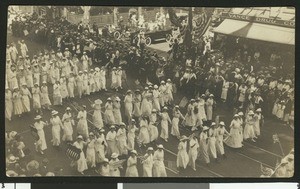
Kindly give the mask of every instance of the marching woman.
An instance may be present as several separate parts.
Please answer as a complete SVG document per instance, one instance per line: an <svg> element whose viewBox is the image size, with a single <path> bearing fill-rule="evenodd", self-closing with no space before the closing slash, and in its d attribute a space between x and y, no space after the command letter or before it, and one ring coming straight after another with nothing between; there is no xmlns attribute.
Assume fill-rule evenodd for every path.
<svg viewBox="0 0 300 189"><path fill-rule="evenodd" d="M217 132L215 126L216 128L216 123L214 122L212 122L211 126L208 132L208 152L209 156L213 158L217 162L218 162L217 158L216 141L216 137L217 133L215 132Z"/></svg>
<svg viewBox="0 0 300 189"><path fill-rule="evenodd" d="M153 109L151 114L149 118L149 130L150 138L150 142L154 142L158 139L158 135L157 120L157 110L155 109Z"/></svg>
<svg viewBox="0 0 300 189"><path fill-rule="evenodd" d="M244 139L243 136L243 132L244 118L243 120L244 113L243 112L239 112L238 114L239 118L238 116L238 120L240 123L240 130L239 134L240 134L241 141L242 143Z"/></svg>
<svg viewBox="0 0 300 189"><path fill-rule="evenodd" d="M196 162L195 164L198 155L198 151L199 145L198 140L195 134L193 133L190 139L189 144L189 150L188 154L189 158L189 162L188 165L190 165L193 170L196 171Z"/></svg>
<svg viewBox="0 0 300 189"><path fill-rule="evenodd" d="M83 55L81 58L82 64L82 70L88 70L89 66L89 58L86 53L84 50Z"/></svg>
<svg viewBox="0 0 300 189"><path fill-rule="evenodd" d="M103 126L103 122L101 108L102 101L99 99L97 99L92 106L94 109L94 110L92 118L94 126L98 128L99 129L103 128L104 124Z"/></svg>
<svg viewBox="0 0 300 189"><path fill-rule="evenodd" d="M135 149L135 145L136 131L138 131L138 128L136 126L136 121L133 119L132 119L128 129L127 140L128 144L127 146L128 150L133 150Z"/></svg>
<svg viewBox="0 0 300 189"><path fill-rule="evenodd" d="M32 96L30 92L26 86L25 82L22 86L21 90L22 100L23 105L24 113L30 112L30 98L32 98ZM38 95L38 99L33 99L33 103L35 100L39 101L39 97ZM32 90L33 92L35 88L33 88Z"/></svg>
<svg viewBox="0 0 300 189"><path fill-rule="evenodd" d="M154 85L153 96L153 109L155 109L159 111L161 111L160 103L159 101L160 93L158 89L158 86L156 85Z"/></svg>
<svg viewBox="0 0 300 189"><path fill-rule="evenodd" d="M166 94L167 88L165 82L166 81L161 81L161 86L160 84L158 91L159 89L159 95L160 93L159 98L160 104L163 108L165 105Z"/></svg>
<svg viewBox="0 0 300 189"><path fill-rule="evenodd" d="M52 118L50 118L50 122L52 125L52 139L51 141L54 147L59 147L60 143L61 127L63 127L61 120L57 114L58 114L58 112L54 110L51 112Z"/></svg>
<svg viewBox="0 0 300 189"><path fill-rule="evenodd" d="M87 70L84 70L84 72L82 78L83 80L82 91L84 95L90 95L89 80L89 76Z"/></svg>
<svg viewBox="0 0 300 189"><path fill-rule="evenodd" d="M224 149L223 141L224 139L224 135L229 135L229 134L225 127L225 124L222 120L219 124L219 125L216 130L216 147L217 153L219 153L223 158L227 158L226 157Z"/></svg>
<svg viewBox="0 0 300 189"><path fill-rule="evenodd" d="M79 111L77 117L78 121L77 128L77 134L82 136L85 139L87 139L89 134L87 120L87 113L85 109L85 106L81 107L80 106Z"/></svg>
<svg viewBox="0 0 300 189"><path fill-rule="evenodd" d="M50 102L48 90L47 83L46 81L43 81L41 88L41 95L40 93L41 99L41 105L44 109L46 109L44 108L49 109L49 106L51 106L51 102Z"/></svg>
<svg viewBox="0 0 300 189"><path fill-rule="evenodd" d="M99 89L107 91L106 84L106 71L104 65L102 68L101 66L100 75L100 80L101 86L100 84L101 88Z"/></svg>
<svg viewBox="0 0 300 189"><path fill-rule="evenodd" d="M67 83L68 93L70 98L74 98L75 97L74 92L76 85L76 83L75 78L73 73L71 72L68 78L68 85Z"/></svg>
<svg viewBox="0 0 300 189"><path fill-rule="evenodd" d="M198 104L197 108L198 106L198 116L201 120L202 118L202 121L206 121L207 120L205 108L205 94L202 94L198 101L197 106Z"/></svg>
<svg viewBox="0 0 300 189"><path fill-rule="evenodd" d="M138 177L139 175L138 176L137 163L137 154L136 150L133 150L130 152L130 156L127 161L127 167L125 175L127 177Z"/></svg>
<svg viewBox="0 0 300 189"><path fill-rule="evenodd" d="M110 156L114 153L120 154L119 153L117 146L116 135L116 131L115 131L116 129L114 125L113 125L111 126L110 127L110 131L107 133L106 138L108 148L107 151L107 155Z"/></svg>
<svg viewBox="0 0 300 189"><path fill-rule="evenodd" d="M209 128L206 126L204 126L201 133L200 132L199 145L199 159L204 161L207 165L211 162L210 161L208 150L208 132Z"/></svg>
<svg viewBox="0 0 300 189"><path fill-rule="evenodd" d="M74 120L72 119L72 115L70 111L71 109L72 108L68 107L67 106L66 111L63 115L62 120L63 125L62 128L63 132L62 141L72 142L73 140L73 130Z"/></svg>
<svg viewBox="0 0 300 189"><path fill-rule="evenodd" d="M185 119L181 113L179 109L179 107L177 104L173 110L173 115L172 124L171 135L172 135L178 138L179 140L180 135L179 128L179 124L180 118L184 120Z"/></svg>
<svg viewBox="0 0 300 189"><path fill-rule="evenodd" d="M92 133L89 133L89 138L87 140L86 158L87 165L92 168L95 168L96 166L96 160L95 143L95 138L94 133L90 132Z"/></svg>
<svg viewBox="0 0 300 189"><path fill-rule="evenodd" d="M21 115L24 111L24 109L22 101L22 94L20 92L18 87L16 87L15 86L14 91L12 95L13 104L14 114L20 117L21 117Z"/></svg>
<svg viewBox="0 0 300 189"><path fill-rule="evenodd" d="M17 74L16 69L14 65L12 65L10 70L8 70L7 75L8 82L8 86L9 86L11 90L15 90L14 89L19 87L18 85Z"/></svg>
<svg viewBox="0 0 300 189"><path fill-rule="evenodd" d="M38 84L36 83L32 89L32 94L33 104L33 108L38 114L38 112L42 113L41 110L41 91Z"/></svg>
<svg viewBox="0 0 300 189"><path fill-rule="evenodd" d="M167 177L166 170L164 162L164 156L163 145L161 144L159 144L157 148L159 148L154 152L153 159L154 162L153 167L153 176L156 177Z"/></svg>
<svg viewBox="0 0 300 189"><path fill-rule="evenodd" d="M166 101L165 101L169 106L173 101L173 90L174 92L173 85L171 79L167 79L166 88Z"/></svg>
<svg viewBox="0 0 300 189"><path fill-rule="evenodd" d="M117 71L116 67L114 67L112 68L111 77L111 88L116 90L117 91L118 91L117 84Z"/></svg>
<svg viewBox="0 0 300 189"><path fill-rule="evenodd" d="M145 146L150 143L150 136L148 126L149 128L148 123L147 116L142 116L142 117L140 121L139 139L138 137L139 142Z"/></svg>
<svg viewBox="0 0 300 189"><path fill-rule="evenodd" d="M153 165L154 161L153 163L153 149L152 147L148 147L147 152L144 156L144 159L142 160L143 168L143 177L152 177Z"/></svg>
<svg viewBox="0 0 300 189"><path fill-rule="evenodd" d="M251 109L248 113L248 116L247 114L245 122L244 135L244 140L246 140L250 138L253 142L257 142L253 139L258 138L255 135L254 129L255 121L256 118L254 117L254 113Z"/></svg>
<svg viewBox="0 0 300 189"><path fill-rule="evenodd" d="M189 161L189 156L187 152L187 142L188 138L184 135L180 138L179 146L178 144L178 150L176 164L179 171L180 172L181 172L186 169L187 166Z"/></svg>
<svg viewBox="0 0 300 189"><path fill-rule="evenodd" d="M80 99L82 97L83 91L83 76L82 71L79 71L79 72L76 78L76 81L77 91Z"/></svg>
<svg viewBox="0 0 300 189"><path fill-rule="evenodd" d="M215 103L214 98L213 100L214 95L212 94L210 94L209 97L206 102L206 107L207 121L209 121L211 123L212 118L213 114L213 107Z"/></svg>
<svg viewBox="0 0 300 189"><path fill-rule="evenodd" d="M12 98L12 94L8 87L6 85L5 92L5 116L10 122L12 117L13 111L13 105Z"/></svg>
<svg viewBox="0 0 300 189"><path fill-rule="evenodd" d="M131 120L133 111L133 97L131 89L130 91L129 89L126 93L126 95L124 99L125 115L127 118L128 124L130 120Z"/></svg>
<svg viewBox="0 0 300 189"><path fill-rule="evenodd" d="M141 114L142 114L141 111L141 105L142 97L140 92L141 91L137 89L136 91L135 89L135 93L133 101L134 105L133 112L134 117L136 118L140 118Z"/></svg>
<svg viewBox="0 0 300 189"><path fill-rule="evenodd" d="M94 93L96 90L96 86L94 76L95 73L93 69L90 69L90 71L88 75L89 75L89 87L90 93Z"/></svg>
<svg viewBox="0 0 300 189"><path fill-rule="evenodd" d="M119 97L116 97L115 101L113 103L113 112L115 124L120 125L122 122L121 108L121 104L120 101L121 101Z"/></svg>
<svg viewBox="0 0 300 189"><path fill-rule="evenodd" d="M28 88L31 89L33 86L33 76L31 68L31 66L27 66L27 69L25 69L26 74L25 78L26 76L26 83Z"/></svg>
<svg viewBox="0 0 300 189"><path fill-rule="evenodd" d="M128 154L127 149L127 139L125 125L124 123L121 123L116 135L117 145L120 155L126 155Z"/></svg>
<svg viewBox="0 0 300 189"><path fill-rule="evenodd" d="M142 94L143 98L141 105L141 111L142 115L149 116L151 113L152 107L152 103L151 98L152 94L147 91L144 91L143 96Z"/></svg>
<svg viewBox="0 0 300 189"><path fill-rule="evenodd" d="M167 143L168 141L169 136L168 129L169 131L168 127L168 123L172 124L171 123L171 121L167 111L168 110L167 107L164 107L162 111L162 113L160 113L161 119L161 132L160 137L166 141Z"/></svg>
<svg viewBox="0 0 300 189"><path fill-rule="evenodd" d="M121 67L117 67L119 68L116 70L116 86L117 90L120 89L122 89L122 72L123 72Z"/></svg>
<svg viewBox="0 0 300 189"><path fill-rule="evenodd" d="M195 128L196 121L196 117L194 111L195 105L194 107L195 100L193 99L191 99L189 105L187 107L187 112L185 116L185 126Z"/></svg>
<svg viewBox="0 0 300 189"><path fill-rule="evenodd" d="M105 120L106 124L110 125L115 123L115 120L113 110L113 103L111 98L108 98L106 103L105 106L105 113L104 111Z"/></svg>
<svg viewBox="0 0 300 189"><path fill-rule="evenodd" d="M260 127L262 118L261 109L262 108L258 108L255 112L254 116L255 120L253 129L254 129L255 136L258 137L260 136Z"/></svg>
<svg viewBox="0 0 300 189"><path fill-rule="evenodd" d="M110 176L115 177L120 177L120 170L118 170L122 167L116 167L113 165L117 163L121 160L118 159L118 154L114 153L111 155L111 160L109 162L110 172Z"/></svg>
<svg viewBox="0 0 300 189"><path fill-rule="evenodd" d="M41 120L43 118L39 115L38 114L35 118L34 128L38 131L37 132L39 138L37 142L35 144L36 151L42 153L40 154L44 154L44 152L43 151L47 149L46 139L45 138L45 134L43 129L47 124Z"/></svg>
<svg viewBox="0 0 300 189"><path fill-rule="evenodd" d="M225 102L227 98L228 91L229 85L229 81L224 80L222 89L221 98L223 102Z"/></svg>
<svg viewBox="0 0 300 189"><path fill-rule="evenodd" d="M57 80L53 86L53 105L62 105L62 101L61 90L60 82L58 81Z"/></svg>
<svg viewBox="0 0 300 189"><path fill-rule="evenodd" d="M83 141L83 137L80 135L78 135L76 140L73 145L74 146L80 150L81 150L80 154L80 158L78 159L76 163L77 165L77 170L80 174L84 175L84 174L83 170L84 171L88 169L87 163L84 152L83 151L84 146L85 148L86 142Z"/></svg>
<svg viewBox="0 0 300 189"><path fill-rule="evenodd" d="M229 136L224 139L224 143L228 146L234 148L240 148L244 145L242 143L241 132L240 134L241 128L241 122L239 120L239 115L237 114L235 114L232 121L231 120L230 128L230 132Z"/></svg>
<svg viewBox="0 0 300 189"><path fill-rule="evenodd" d="M101 88L101 77L100 79L101 76L99 71L100 71L99 67L96 67L95 70L93 78L94 78L95 84L95 92L99 92Z"/></svg>
<svg viewBox="0 0 300 189"><path fill-rule="evenodd" d="M69 93L68 92L65 74L62 74L60 80L60 88L62 99L62 100L67 98L69 97Z"/></svg>
<svg viewBox="0 0 300 189"><path fill-rule="evenodd" d="M96 133L97 138L95 142L96 161L97 164L102 162L104 160L106 153L107 146L108 146L105 138L104 131L105 131L104 129L100 129L99 133Z"/></svg>
<svg viewBox="0 0 300 189"><path fill-rule="evenodd" d="M111 176L110 173L110 169L109 160L106 158L104 158L104 159L101 166L100 167L100 175L103 176Z"/></svg>

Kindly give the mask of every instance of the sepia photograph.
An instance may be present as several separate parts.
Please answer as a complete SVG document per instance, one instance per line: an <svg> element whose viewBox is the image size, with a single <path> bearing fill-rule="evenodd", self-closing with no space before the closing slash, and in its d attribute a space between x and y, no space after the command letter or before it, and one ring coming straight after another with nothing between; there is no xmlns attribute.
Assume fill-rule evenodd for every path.
<svg viewBox="0 0 300 189"><path fill-rule="evenodd" d="M45 6L10 5L7 11L7 28L5 74L5 152L6 177L143 177L214 178L226 177L237 178L289 178L294 176L294 108L295 68L295 7L181 7L95 6Z"/></svg>

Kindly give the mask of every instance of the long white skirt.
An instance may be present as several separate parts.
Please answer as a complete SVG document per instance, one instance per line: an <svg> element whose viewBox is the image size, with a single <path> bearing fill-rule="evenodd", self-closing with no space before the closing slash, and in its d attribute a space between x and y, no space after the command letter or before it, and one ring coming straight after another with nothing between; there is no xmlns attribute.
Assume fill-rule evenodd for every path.
<svg viewBox="0 0 300 189"><path fill-rule="evenodd" d="M185 150L180 150L177 155L177 159L176 161L177 167L183 167L185 169L187 166L189 161L189 157L187 151Z"/></svg>
<svg viewBox="0 0 300 189"><path fill-rule="evenodd" d="M150 141L150 137L148 129L146 127L142 127L140 128L139 137L139 141L143 144L148 144Z"/></svg>
<svg viewBox="0 0 300 189"><path fill-rule="evenodd" d="M60 134L61 130L60 125L53 125L52 128L52 138L51 143L52 141L53 146L59 146L60 144Z"/></svg>
<svg viewBox="0 0 300 189"><path fill-rule="evenodd" d="M169 138L168 129L168 121L162 120L161 123L161 132L160 137L166 140L167 139Z"/></svg>
<svg viewBox="0 0 300 189"><path fill-rule="evenodd" d="M180 137L179 127L178 126L179 122L179 118L174 117L172 120L172 124L171 133L173 136Z"/></svg>

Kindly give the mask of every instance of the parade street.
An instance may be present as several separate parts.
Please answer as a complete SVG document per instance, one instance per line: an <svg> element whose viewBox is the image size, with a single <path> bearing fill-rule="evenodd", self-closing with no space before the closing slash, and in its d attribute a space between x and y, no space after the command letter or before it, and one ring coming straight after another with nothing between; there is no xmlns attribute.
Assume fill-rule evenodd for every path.
<svg viewBox="0 0 300 189"><path fill-rule="evenodd" d="M225 153L227 158L222 159L218 162L211 161L209 166L197 161L196 172L189 167L183 172L179 173L176 167L177 148L179 141L177 138L170 135L169 141L165 142L160 138L156 144L163 144L165 151L165 163L168 177L259 177L261 174L261 164L265 167L275 168L277 162L294 147L294 130L276 119L266 117L264 125L261 129L261 136L256 142L248 141L244 141L242 149L234 149L230 148L225 145ZM63 142L59 149L51 147L51 126L44 127L48 148L43 156L36 152L34 145L34 139L30 131L29 127L34 121L36 115L33 111L18 117L13 117L11 121L6 120L5 127L6 131L16 131L21 135L26 146L31 152L29 158L37 160L41 162L46 156L49 161L49 171L54 171L54 169L61 168L64 176L71 176L80 175L75 168L70 166L71 160L67 158L65 151L67 146ZM59 112L59 117L61 117L65 111L66 107L71 107L73 116L77 116L78 106L86 105L88 114L87 118L90 126L92 123L92 109L91 104L97 99L101 99L104 103L108 97L116 96L121 97L121 103L127 90L144 89L143 85L136 85L130 75L127 75L127 81L122 90L116 92L111 90L108 86L108 92L98 92L88 96L84 96L80 99L77 97L71 101L65 100L62 106L51 106L51 108ZM213 116L220 115L220 121L225 121L226 129L229 131L228 127L233 117L233 110L226 107L226 105L219 102ZM166 42L155 43L148 47L151 50L155 50L160 56L165 55L169 48ZM32 57L32 54L37 54L42 49L47 49L47 47L27 40L25 40L29 50L29 56ZM189 136L191 133L190 129L180 125L180 129L181 135ZM51 110L43 110L43 120L49 122L51 115ZM9 33L7 44L13 42L17 43L21 38L12 37ZM179 92L174 97L174 103L178 105L183 96ZM137 148L138 156L145 155L146 147ZM100 175L90 169L84 172L85 175L91 175L95 176ZM277 134L281 143L274 143L273 138L273 134ZM139 161L138 167L139 175L142 175L142 167ZM123 120L124 118L124 104L122 103L121 107ZM52 87L49 87L50 100L52 101ZM185 116L186 107L180 110ZM108 77L107 85L110 86L110 74ZM121 172L121 176L124 175L125 167ZM76 132L74 132L74 138L76 138ZM172 108L169 108L169 115L170 113ZM105 127L105 132L109 129ZM153 146L155 150L157 146Z"/></svg>

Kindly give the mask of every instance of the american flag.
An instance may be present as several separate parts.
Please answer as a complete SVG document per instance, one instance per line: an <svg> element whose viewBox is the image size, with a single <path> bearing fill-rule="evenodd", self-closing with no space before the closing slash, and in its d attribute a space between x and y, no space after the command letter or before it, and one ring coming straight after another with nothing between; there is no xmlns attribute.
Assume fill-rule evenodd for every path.
<svg viewBox="0 0 300 189"><path fill-rule="evenodd" d="M195 12L197 13L194 17L193 22L193 26L195 34L194 38L198 38L198 39L202 37L205 33L210 25L212 19L213 11L214 13L214 8L203 8L197 7L199 8L195 8Z"/></svg>

